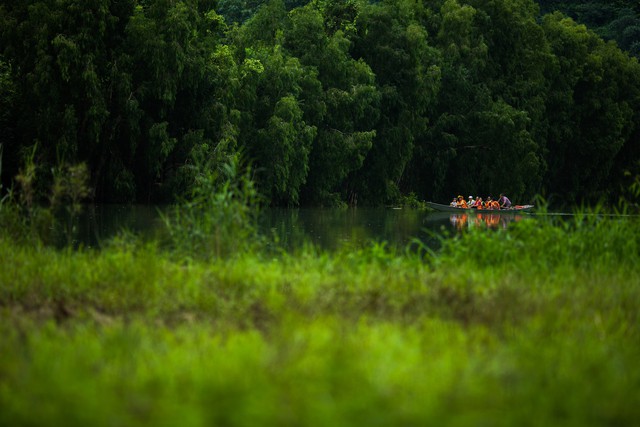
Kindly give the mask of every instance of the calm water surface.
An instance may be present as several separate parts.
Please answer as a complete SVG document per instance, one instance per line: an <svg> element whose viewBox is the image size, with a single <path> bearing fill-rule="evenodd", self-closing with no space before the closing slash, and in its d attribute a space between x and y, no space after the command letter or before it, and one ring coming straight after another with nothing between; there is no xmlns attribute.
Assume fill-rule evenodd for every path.
<svg viewBox="0 0 640 427"><path fill-rule="evenodd" d="M292 249L309 242L326 249L335 249L344 245L363 245L370 241L384 241L391 245L404 247L414 239L420 239L432 247L438 240L435 235L453 235L459 230L481 224L493 228L505 227L511 222L521 220L524 215L477 215L436 213L413 209L381 208L328 209L318 208L282 209L272 208L263 210L259 225L261 233L285 248ZM154 238L161 234L164 229L160 212L166 212L168 207L141 205L112 205L88 206L79 220L75 240L86 247L97 247L125 230L145 238Z"/></svg>

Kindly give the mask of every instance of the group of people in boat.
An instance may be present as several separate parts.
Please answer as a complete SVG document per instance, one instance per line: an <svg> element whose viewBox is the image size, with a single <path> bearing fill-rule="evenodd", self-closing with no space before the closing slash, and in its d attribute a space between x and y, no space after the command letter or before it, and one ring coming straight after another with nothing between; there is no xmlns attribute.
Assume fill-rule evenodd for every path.
<svg viewBox="0 0 640 427"><path fill-rule="evenodd" d="M455 196L449 206L467 209L484 209L491 210L510 209L512 204L508 197L501 193L499 198L495 201L491 196L487 196L486 200L484 200L479 196L473 199L473 196L469 196L467 201L461 194L456 199Z"/></svg>

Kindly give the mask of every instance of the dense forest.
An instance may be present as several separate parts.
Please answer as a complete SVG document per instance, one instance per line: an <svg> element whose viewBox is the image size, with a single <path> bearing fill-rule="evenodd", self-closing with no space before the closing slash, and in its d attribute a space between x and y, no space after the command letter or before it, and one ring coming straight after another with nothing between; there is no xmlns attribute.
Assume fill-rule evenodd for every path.
<svg viewBox="0 0 640 427"><path fill-rule="evenodd" d="M579 1L553 0L539 0L542 14L558 10L580 23L584 24L606 40L615 40L621 49L628 51L636 57L640 57L640 2L633 0L583 0Z"/></svg>
<svg viewBox="0 0 640 427"><path fill-rule="evenodd" d="M616 201L630 177L640 174L640 12L636 3L620 1L446 0L318 0L308 1L161 0L0 0L0 144L2 183L5 189L24 181L28 161L36 165L30 179L43 195L55 174L68 173L73 165L87 164L93 200L111 202L167 202L187 193L201 169L220 170L240 156L251 169L256 186L270 204L283 206L397 203L408 195L442 202L457 193L486 195L507 192L512 200L527 201L537 194L571 203L604 199Z"/></svg>

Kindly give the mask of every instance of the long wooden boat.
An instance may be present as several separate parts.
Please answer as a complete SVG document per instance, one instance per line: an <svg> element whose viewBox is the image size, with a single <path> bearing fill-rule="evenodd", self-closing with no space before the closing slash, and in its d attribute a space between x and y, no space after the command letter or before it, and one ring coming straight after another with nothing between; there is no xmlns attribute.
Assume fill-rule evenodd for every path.
<svg viewBox="0 0 640 427"><path fill-rule="evenodd" d="M534 207L534 205L514 205L510 208L497 210L497 209L492 210L486 209L465 208L455 207L448 205L440 204L432 202L426 202L427 206L437 211L444 212L471 213L490 213L501 214L518 213L527 212L531 211Z"/></svg>

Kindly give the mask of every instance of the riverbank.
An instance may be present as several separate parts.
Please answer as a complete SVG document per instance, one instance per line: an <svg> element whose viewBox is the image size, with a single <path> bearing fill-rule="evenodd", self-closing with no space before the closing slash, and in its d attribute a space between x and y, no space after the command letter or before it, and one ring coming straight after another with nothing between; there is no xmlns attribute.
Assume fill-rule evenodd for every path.
<svg viewBox="0 0 640 427"><path fill-rule="evenodd" d="M248 253L205 261L195 261L160 250L156 245L116 241L102 250L63 251L0 240L0 401L1 425L392 425L634 425L640 420L640 366L640 265L640 227L635 219L584 218L569 222L522 221L498 232L477 228L445 242L438 253L416 247L405 253L377 243L364 248L329 252L308 247L295 253Z"/></svg>

